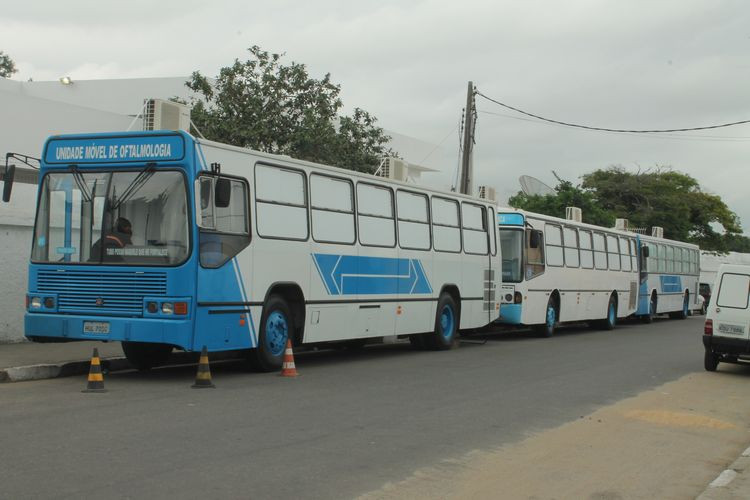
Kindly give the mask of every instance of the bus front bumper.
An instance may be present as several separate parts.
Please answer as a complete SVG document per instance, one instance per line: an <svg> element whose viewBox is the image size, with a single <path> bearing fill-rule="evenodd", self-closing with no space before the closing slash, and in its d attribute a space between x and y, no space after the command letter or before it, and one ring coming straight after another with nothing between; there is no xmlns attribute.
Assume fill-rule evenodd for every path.
<svg viewBox="0 0 750 500"><path fill-rule="evenodd" d="M78 340L95 341L126 341L160 343L170 344L189 351L192 344L192 322L188 319L162 319L123 317L111 317L33 313L27 312L24 317L25 335L29 340L43 342L62 342Z"/></svg>
<svg viewBox="0 0 750 500"><path fill-rule="evenodd" d="M517 325L521 324L522 308L522 304L514 304L506 303L500 305L500 315L496 322L497 323Z"/></svg>

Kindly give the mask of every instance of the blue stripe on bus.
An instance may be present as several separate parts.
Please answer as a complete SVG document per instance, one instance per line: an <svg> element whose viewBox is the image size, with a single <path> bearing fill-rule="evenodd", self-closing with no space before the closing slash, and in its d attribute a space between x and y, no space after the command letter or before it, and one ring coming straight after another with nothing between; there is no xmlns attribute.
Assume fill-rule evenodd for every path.
<svg viewBox="0 0 750 500"><path fill-rule="evenodd" d="M511 225L524 226L524 218L523 214L515 213L497 213L497 220L499 225Z"/></svg>
<svg viewBox="0 0 750 500"><path fill-rule="evenodd" d="M329 295L366 295L423 294L432 293L432 288L419 259L374 257L332 254L311 254L324 285Z"/></svg>
<svg viewBox="0 0 750 500"><path fill-rule="evenodd" d="M681 280L680 276L670 275L663 275L659 276L661 288L661 293L678 293L682 291L682 287Z"/></svg>

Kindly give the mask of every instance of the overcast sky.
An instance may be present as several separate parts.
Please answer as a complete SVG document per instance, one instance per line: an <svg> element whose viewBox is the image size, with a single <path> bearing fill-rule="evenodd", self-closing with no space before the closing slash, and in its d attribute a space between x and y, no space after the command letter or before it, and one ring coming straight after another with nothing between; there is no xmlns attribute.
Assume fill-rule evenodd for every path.
<svg viewBox="0 0 750 500"><path fill-rule="evenodd" d="M64 74L76 79L177 76L197 70L210 77L237 58L244 59L251 44L287 55L286 61L305 63L314 78L329 72L340 86L347 111L356 106L370 111L386 129L441 146L430 155L428 150L406 160L442 170L423 179L427 185L450 184L458 161L458 124L469 80L483 93L513 106L554 119L603 127L643 129L692 127L750 119L750 3L744 0L516 1L337 1L167 1L89 2L72 0L41 2L5 2L0 13L0 48L14 59L19 70L14 79L55 80ZM657 137L583 131L530 121L480 98L474 166L476 183L496 186L503 200L518 190L518 175L528 174L555 185L552 172L577 183L581 174L616 164L632 170L664 165L694 176L706 190L720 195L743 220L745 230L750 233L750 197L748 191L750 152L750 125Z"/></svg>

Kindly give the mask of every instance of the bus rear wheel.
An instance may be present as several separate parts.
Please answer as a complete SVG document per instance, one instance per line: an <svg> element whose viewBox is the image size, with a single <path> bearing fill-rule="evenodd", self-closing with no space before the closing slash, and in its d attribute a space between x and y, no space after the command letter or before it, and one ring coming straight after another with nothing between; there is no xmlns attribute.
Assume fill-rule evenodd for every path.
<svg viewBox="0 0 750 500"><path fill-rule="evenodd" d="M683 303L681 310L673 313L670 313L670 317L674 319L686 319L689 314L689 292L685 292Z"/></svg>
<svg viewBox="0 0 750 500"><path fill-rule="evenodd" d="M612 330L616 327L617 317L617 303L615 298L613 294L610 298L607 309L607 315L605 319L601 323L601 328L605 330Z"/></svg>
<svg viewBox="0 0 750 500"><path fill-rule="evenodd" d="M545 313L545 322L541 325L537 325L533 328L537 334L542 337L552 337L554 334L558 320L558 314L555 300L550 297Z"/></svg>
<svg viewBox="0 0 750 500"><path fill-rule="evenodd" d="M284 353L287 342L290 337L290 332L294 332L294 322L288 305L284 299L277 295L271 295L263 308L257 347L248 351L247 360L251 367L257 371L268 372L280 370L282 366Z"/></svg>
<svg viewBox="0 0 750 500"><path fill-rule="evenodd" d="M425 336L422 340L427 348L435 350L447 350L452 349L458 346L459 323L460 317L454 300L451 295L447 293L442 293L439 299L437 307L434 332Z"/></svg>
<svg viewBox="0 0 750 500"><path fill-rule="evenodd" d="M147 371L155 367L161 366L167 363L173 349L173 345L158 343L134 342L123 341L122 346L123 352L129 363L140 371Z"/></svg>

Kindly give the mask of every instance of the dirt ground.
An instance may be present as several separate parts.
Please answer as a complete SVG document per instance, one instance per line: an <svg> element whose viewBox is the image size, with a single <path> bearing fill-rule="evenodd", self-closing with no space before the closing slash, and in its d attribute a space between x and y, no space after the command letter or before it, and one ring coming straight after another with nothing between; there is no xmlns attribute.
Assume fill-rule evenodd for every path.
<svg viewBox="0 0 750 500"><path fill-rule="evenodd" d="M418 470L410 477L400 482L387 484L381 489L362 496L363 499L419 498L504 499L675 499L694 498L750 445L750 368L722 364L717 373L697 372L599 410L560 427L531 436L522 441L491 450L477 450L460 457L442 460L433 467Z"/></svg>

